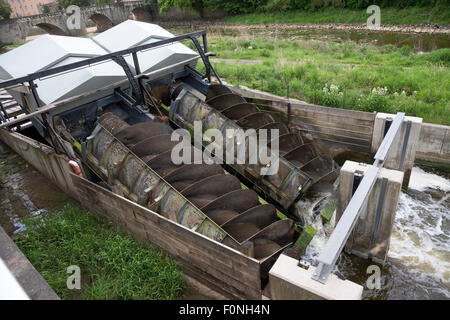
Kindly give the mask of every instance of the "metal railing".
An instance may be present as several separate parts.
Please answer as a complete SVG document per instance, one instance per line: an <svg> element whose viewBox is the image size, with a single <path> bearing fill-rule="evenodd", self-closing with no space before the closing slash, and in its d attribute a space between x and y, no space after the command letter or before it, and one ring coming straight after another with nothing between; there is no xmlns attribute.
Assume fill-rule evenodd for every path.
<svg viewBox="0 0 450 320"><path fill-rule="evenodd" d="M202 74L202 78L211 82L211 72L216 77L219 83L222 83L219 77L209 60L207 39L205 30L204 30L164 39L159 41L130 48L100 56L91 58L46 70L40 71L24 76L0 82L0 89L7 88L17 85L23 85L27 84L31 90L37 106L42 107L34 81L38 79L42 79L47 77L56 76L60 74L73 71L100 63L111 61L116 61L123 60L123 57L131 54L133 58L134 69L136 73L132 78L128 77L132 85L135 79L140 73L140 68L137 53L141 51L149 50L184 40L191 40L200 56L205 66L205 74ZM197 38L202 36L203 44L203 49Z"/></svg>
<svg viewBox="0 0 450 320"><path fill-rule="evenodd" d="M379 171L383 167L392 147L394 141L399 133L405 117L405 113L398 112L378 149L374 157L374 163L367 168L364 175L350 201L321 253L317 259L318 265L312 276L313 279L322 283L326 283L329 275L332 271L338 258L340 255L350 235L357 222L362 210L377 179ZM400 165L400 171L402 168L405 156L411 124L408 120L403 143ZM382 207L378 204L377 213L377 218ZM380 190L380 195L384 198L384 190ZM383 183L381 188L386 187L386 183Z"/></svg>

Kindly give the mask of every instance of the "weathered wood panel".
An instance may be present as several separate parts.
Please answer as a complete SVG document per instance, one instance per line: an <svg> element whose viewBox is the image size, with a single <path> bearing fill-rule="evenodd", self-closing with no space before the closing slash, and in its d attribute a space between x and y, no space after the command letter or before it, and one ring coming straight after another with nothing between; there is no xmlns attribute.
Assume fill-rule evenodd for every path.
<svg viewBox="0 0 450 320"><path fill-rule="evenodd" d="M375 117L375 113L365 112L345 109L333 108L310 104L296 99L291 99L291 128L305 134L310 134L313 139L317 142L318 146L330 153L333 157L337 157L342 154L352 152L366 155L370 153L371 142ZM281 119L287 124L287 99L277 96L260 93L254 90L230 87L233 90L241 94L248 100L257 103L269 111L276 112L285 116Z"/></svg>
<svg viewBox="0 0 450 320"><path fill-rule="evenodd" d="M122 223L127 230L141 239L154 244L181 262L185 271L197 280L209 286L213 283L216 290L231 298L254 299L261 299L260 266L259 262L217 242L177 224L172 221L111 192L87 180L71 174L73 184L77 190L79 199L83 205L105 217Z"/></svg>
<svg viewBox="0 0 450 320"><path fill-rule="evenodd" d="M0 129L0 139L7 144L38 171L71 196L74 196L74 191L70 183L70 175L71 170L68 164L69 159L66 156L55 154L54 149L35 140L15 132L10 132L4 129Z"/></svg>

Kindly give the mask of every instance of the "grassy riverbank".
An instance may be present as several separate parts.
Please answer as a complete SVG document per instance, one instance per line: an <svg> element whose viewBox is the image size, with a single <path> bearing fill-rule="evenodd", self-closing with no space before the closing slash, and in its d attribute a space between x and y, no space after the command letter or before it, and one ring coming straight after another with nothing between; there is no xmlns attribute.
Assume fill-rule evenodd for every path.
<svg viewBox="0 0 450 320"><path fill-rule="evenodd" d="M30 217L24 219L27 230L14 241L42 276L62 299L180 299L185 286L183 275L180 269L179 264L151 246L139 244L113 224L109 223L95 215L88 212L84 212L69 203L61 211L38 218ZM66 282L68 277L67 268L72 265L80 266L81 273L81 290L67 290Z"/></svg>
<svg viewBox="0 0 450 320"><path fill-rule="evenodd" d="M214 63L219 75L233 85L243 85L286 97L287 82L290 85L290 97L321 105L372 112L376 111L394 113L402 110L409 115L421 117L427 122L450 124L450 49L442 49L423 54L416 54L408 47L361 45L352 42L338 43L329 41L287 40L265 37L252 37L242 38L218 36L209 36L210 50L215 53L219 59L236 59L232 61L221 61ZM242 59L252 60L252 64L242 63Z"/></svg>
<svg viewBox="0 0 450 320"><path fill-rule="evenodd" d="M369 15L365 9L355 10L357 9L345 9L329 7L310 11L298 11L300 10L281 12L265 12L246 14L242 14L228 17L226 20L231 23L244 24L277 23L341 23L356 24L365 23ZM391 24L400 25L437 24L441 26L450 26L450 7L411 7L402 9L392 8L381 8L381 24L385 25Z"/></svg>

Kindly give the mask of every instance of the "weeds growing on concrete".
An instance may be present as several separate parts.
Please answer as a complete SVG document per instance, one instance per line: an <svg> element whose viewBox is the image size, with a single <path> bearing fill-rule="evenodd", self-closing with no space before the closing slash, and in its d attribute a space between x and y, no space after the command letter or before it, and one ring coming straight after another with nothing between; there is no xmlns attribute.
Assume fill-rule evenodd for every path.
<svg viewBox="0 0 450 320"><path fill-rule="evenodd" d="M227 21L233 23L248 24L271 23L353 23L351 24L365 23L369 15L365 10L348 9L328 7L315 10L299 10L271 12L262 12L246 14L242 14L228 17ZM432 8L428 7L388 8L381 7L381 20L382 24L399 24L404 25L427 24L438 24L442 26L448 26L450 21L450 12L447 6L437 6Z"/></svg>
<svg viewBox="0 0 450 320"><path fill-rule="evenodd" d="M15 242L48 283L62 299L175 299L180 298L185 287L184 280L179 264L151 246L138 243L116 226L91 213L80 210L71 204L67 204L61 211L40 217L29 217L24 220L27 230L17 238ZM80 266L81 275L81 290L69 290L66 285L68 277L67 268L72 265Z"/></svg>

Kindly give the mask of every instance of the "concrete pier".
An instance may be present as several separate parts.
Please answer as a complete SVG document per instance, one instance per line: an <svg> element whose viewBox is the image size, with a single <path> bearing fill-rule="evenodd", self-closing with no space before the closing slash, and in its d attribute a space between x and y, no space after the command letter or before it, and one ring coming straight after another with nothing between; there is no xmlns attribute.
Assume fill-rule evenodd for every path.
<svg viewBox="0 0 450 320"><path fill-rule="evenodd" d="M362 300L363 286L347 280L342 280L332 273L325 284L319 282L312 279L312 275L316 268L311 266L307 269L300 267L298 260L285 255L281 254L272 268L269 273L269 282L271 298L275 300L321 300L325 299L330 300Z"/></svg>
<svg viewBox="0 0 450 320"><path fill-rule="evenodd" d="M400 171L381 168L379 172L378 177L358 220L345 246L345 251L354 254L363 258L370 258L374 261L383 264L385 261L389 248L390 238L403 179L404 173ZM356 188L357 179L354 178L355 174L363 174L369 166L365 164L358 163L350 161L346 161L341 169L336 214L336 218L340 219Z"/></svg>
<svg viewBox="0 0 450 320"><path fill-rule="evenodd" d="M404 121L399 133L393 143L387 159L384 165L384 168L403 171L405 174L403 181L403 187L407 188L409 183L411 172L414 162L419 142L419 138L422 124L422 118L407 116L406 115ZM371 152L376 153L387 131L389 124L389 120L393 120L396 115L384 113L377 113L374 124L371 147ZM402 148L405 140L405 135L407 132L408 122L410 122L409 135L407 139L406 149ZM402 160L402 155L403 149L405 150L402 168L400 168Z"/></svg>

